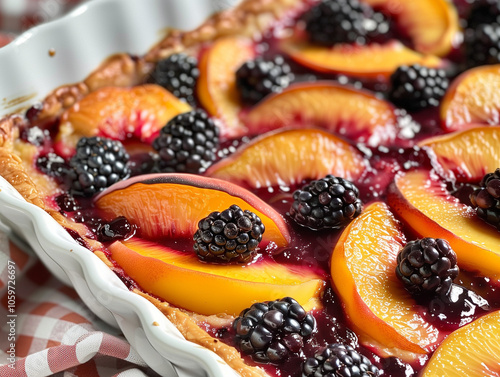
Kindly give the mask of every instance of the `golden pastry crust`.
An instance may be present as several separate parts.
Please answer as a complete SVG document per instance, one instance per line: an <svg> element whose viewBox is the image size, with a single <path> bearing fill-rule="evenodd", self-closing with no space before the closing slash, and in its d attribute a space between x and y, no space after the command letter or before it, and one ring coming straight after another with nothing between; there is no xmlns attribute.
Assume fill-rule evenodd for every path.
<svg viewBox="0 0 500 377"><path fill-rule="evenodd" d="M236 34L253 38L269 28L275 20L282 18L288 12L298 11L305 4L304 0L248 0L241 3L238 7L216 14L195 30L186 33L178 31L173 31L165 38L148 52L144 58L146 62L155 62L181 50L185 50L199 45L204 42L212 41L225 36Z"/></svg>
<svg viewBox="0 0 500 377"><path fill-rule="evenodd" d="M258 367L253 367L245 364L239 353L235 348L228 345L211 336L197 324L196 317L199 321L203 316L193 315L187 312L182 311L169 305L168 303L160 301L136 289L134 292L145 298L159 308L162 313L174 324L187 340L204 347L214 352L222 358L228 365L239 373L243 377L263 377L268 375L264 370ZM210 319L204 318L205 322Z"/></svg>
<svg viewBox="0 0 500 377"><path fill-rule="evenodd" d="M48 118L56 117L90 92L108 86L132 86L143 82L153 69L154 63L173 54L181 51L190 52L198 50L205 42L212 41L228 35L240 35L258 39L260 35L271 27L274 21L278 20L288 13L296 12L302 9L307 1L304 0L245 0L237 7L215 14L197 29L190 31L171 30L161 41L142 57L133 57L124 53L111 56L107 59L83 81L79 83L62 86L50 93L42 103L42 109L37 117L37 121L42 121Z"/></svg>
<svg viewBox="0 0 500 377"><path fill-rule="evenodd" d="M40 110L33 121L35 125L55 119L89 93L107 86L127 87L143 83L157 61L179 51L198 50L206 41L212 41L230 34L243 35L255 38L270 28L273 22L281 18L288 13L296 12L303 8L306 0L245 0L237 7L215 14L197 29L190 31L171 30L166 36L143 57L133 57L127 54L117 54L108 58L85 79L81 82L62 86L55 89L42 101ZM30 176L37 172L27 172L19 158L19 154L14 145L14 141L19 136L14 134L24 122L20 116L14 115L0 121L0 147L4 164L0 168L0 174L10 182L28 201L45 209L43 197L38 191L36 184Z"/></svg>
<svg viewBox="0 0 500 377"><path fill-rule="evenodd" d="M205 43L229 35L242 35L258 39L259 35L270 27L274 21L281 18L288 12L298 11L305 4L305 0L245 0L237 7L214 15L198 28L192 31L184 32L173 30L145 55L141 57L133 57L127 54L117 54L108 58L82 82L62 86L52 91L42 102L40 110L32 121L35 125L50 122L91 92L107 86L129 87L145 82L156 62L174 53L182 51L194 54ZM41 182L49 178L39 172L22 158L28 145L19 139L19 128L26 122L21 116L13 115L0 121L0 173L10 184L16 188L27 201L47 211L59 224L78 233L88 248L93 252L111 268L115 268L108 259L101 243L91 238L88 229L82 224L78 224L62 215L57 209L50 208L45 201L47 190L40 189L40 184L56 186L54 182ZM268 376L263 369L247 365L235 348L227 345L211 336L197 324L202 323L211 323L214 319L175 308L139 290L134 292L146 298L162 311L171 322L176 326L186 339L213 351L244 377ZM232 318L217 318L218 322L232 322Z"/></svg>
<svg viewBox="0 0 500 377"><path fill-rule="evenodd" d="M46 208L43 197L40 193L35 183L28 173L19 154L14 149L14 141L17 140L19 128L22 123L22 118L14 115L0 121L0 170L2 177L8 181L27 201L45 210Z"/></svg>

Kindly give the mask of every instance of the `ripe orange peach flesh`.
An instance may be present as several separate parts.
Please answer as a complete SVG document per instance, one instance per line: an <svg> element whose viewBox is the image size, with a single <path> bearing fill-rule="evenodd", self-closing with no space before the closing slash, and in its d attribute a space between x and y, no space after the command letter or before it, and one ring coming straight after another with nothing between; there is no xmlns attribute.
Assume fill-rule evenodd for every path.
<svg viewBox="0 0 500 377"><path fill-rule="evenodd" d="M244 134L245 130L239 119L239 114L242 106L236 86L236 71L243 63L255 57L255 51L251 40L240 37L233 36L229 36L215 41L207 50L203 52L199 63L200 71L197 87L197 91L200 102L211 115L217 117L222 120L221 136L237 137Z"/></svg>
<svg viewBox="0 0 500 377"><path fill-rule="evenodd" d="M250 210L260 217L266 228L263 237L263 242L274 242L278 246L286 246L290 240L290 235L286 225L280 214L259 198L245 189L226 181L200 176L185 174L172 174L164 173L138 176L115 184L104 191L95 198L95 206L115 217L124 215L130 222L139 226L142 237L156 238L161 237L186 237L191 238L197 229L198 221L215 211L222 211L235 204L244 210Z"/></svg>
<svg viewBox="0 0 500 377"><path fill-rule="evenodd" d="M57 139L74 147L79 138L99 135L119 140L124 140L133 136L144 142L151 142L156 133L172 118L177 115L191 110L190 106L180 100L159 85L147 84L131 88L107 87L97 90L87 95L80 101L63 113L61 120L62 127ZM68 133L74 133L69 141Z"/></svg>
<svg viewBox="0 0 500 377"><path fill-rule="evenodd" d="M381 9L395 17L399 26L408 33L412 40L416 50L425 54L431 54L439 56L444 56L450 52L457 43L457 37L459 30L459 17L453 4L446 0L420 0L416 1L400 0L362 0L376 8Z"/></svg>
<svg viewBox="0 0 500 377"><path fill-rule="evenodd" d="M494 311L455 331L447 337L434 353L430 360L423 370L421 376L424 377L432 377L436 376L445 377L459 377L466 376L471 377L500 376L500 311Z"/></svg>
<svg viewBox="0 0 500 377"><path fill-rule="evenodd" d="M379 351L387 355L399 356L407 360L412 360L422 354L426 354L440 339L440 332L425 320L414 308L415 303L411 295L404 288L395 275L398 251L405 245L405 237L398 222L385 204L381 202L374 202L365 208L362 214L353 220L343 232L333 252L331 259L331 276L334 287L343 302L348 321L361 337L362 342L368 345L376 344Z"/></svg>
<svg viewBox="0 0 500 377"><path fill-rule="evenodd" d="M418 144L421 147L428 148L429 152L432 157L434 168L439 171L441 175L454 179L460 182L467 182L478 183L486 173L493 172L496 168L500 167L500 128L497 127L483 126L460 131L454 133L427 139Z"/></svg>
<svg viewBox="0 0 500 377"><path fill-rule="evenodd" d="M272 95L253 108L249 113L242 117L251 134L261 134L267 131L285 127L301 128L312 127L320 127L357 142L363 142L373 146L389 142L398 135L398 120L394 108L390 103L376 98L373 94L339 85L332 82L324 81L323 82L294 84L278 94Z"/></svg>
<svg viewBox="0 0 500 377"><path fill-rule="evenodd" d="M109 247L112 259L144 290L176 306L205 315L226 314L237 315L244 309L256 302L273 300L289 296L294 298L303 305L320 294L325 283L320 276L307 269L299 267L289 267L270 261L260 260L248 265L220 265L201 262L194 253L177 251L156 243L134 238L125 242L116 241Z"/></svg>
<svg viewBox="0 0 500 377"><path fill-rule="evenodd" d="M417 170L396 176L393 185L389 188L388 202L392 209L417 233L423 237L445 238L456 253L459 267L493 279L500 279L500 245L498 231L478 218L473 208L461 203L449 193L444 183L439 179L435 173L422 170Z"/></svg>
<svg viewBox="0 0 500 377"><path fill-rule="evenodd" d="M406 47L400 42L394 41L384 44L372 44L367 46L342 44L330 48L299 41L294 38L290 38L282 42L280 46L293 60L302 65L320 72L333 73L342 73L359 77L376 77L383 76L387 78L401 65L407 65L418 64L430 67L439 67L442 63L440 59L431 55L423 55ZM366 64L368 60L371 64Z"/></svg>
<svg viewBox="0 0 500 377"><path fill-rule="evenodd" d="M352 181L358 179L366 169L366 163L358 150L343 140L327 132L316 129L299 129L295 130L279 130L275 132L266 134L239 149L235 154L211 166L206 173L209 176L256 188L275 186L287 186L300 183L306 179L317 179L322 178L328 174L333 174Z"/></svg>
<svg viewBox="0 0 500 377"><path fill-rule="evenodd" d="M443 128L448 132L462 129L471 123L498 125L500 124L500 92L498 89L500 86L500 65L489 65L471 69L463 73L453 81L442 101L440 113Z"/></svg>

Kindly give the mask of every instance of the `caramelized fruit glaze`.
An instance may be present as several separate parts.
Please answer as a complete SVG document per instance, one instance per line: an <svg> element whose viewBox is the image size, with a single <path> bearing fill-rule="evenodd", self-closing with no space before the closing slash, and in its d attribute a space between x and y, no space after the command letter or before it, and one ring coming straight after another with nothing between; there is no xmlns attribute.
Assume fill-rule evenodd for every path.
<svg viewBox="0 0 500 377"><path fill-rule="evenodd" d="M406 124L404 132L396 136L391 145L374 147L361 144L356 145L370 164L370 169L356 184L360 190L360 196L365 205L375 200L386 200L387 188L397 173L418 168L432 168L429 156L425 150L416 146L417 142L431 136L442 134L437 108L408 114L401 110L400 119ZM410 364L393 357L384 358L377 355L359 344L356 333L350 329L342 309L342 305L329 282L322 298L323 309L313 311L319 329L310 341L306 342L302 355L295 355L285 364L277 367L270 365L260 365L271 375L297 377L303 355L311 356L329 343L337 342L352 345L366 355L383 370L383 376L415 376L428 360L428 356L423 356L416 362ZM264 257L286 265L299 265L317 271L328 280L330 255L342 230L334 231L313 231L298 226L286 215L292 202L292 192L307 182L302 182L292 187L273 187L257 189L247 188L268 203L282 215L291 231L292 239L289 245L281 250L267 249L261 250ZM45 159L54 149L53 140L58 131L59 119L52 120L49 124L37 125L36 120L39 109L34 106L26 112L26 121L19 136L22 140L38 148L37 166L42 173ZM418 310L445 335L487 312L477 306L468 312L464 300L468 297L464 294L455 306L445 306L439 316L429 313L426 303L420 303ZM367 89L382 96L388 91L388 84L383 80L361 80L341 75L319 74L288 61L295 75L295 81L333 80L339 83ZM65 194L59 194L53 198L55 207L59 207L64 215L86 225L95 232L100 222L101 214L88 199L79 199L76 204ZM499 287L486 278L463 271L456 282L477 293L487 300L492 309L500 309L500 296ZM256 50L264 56L272 56L279 51L279 29L284 25L279 25L258 42ZM131 152L132 176L147 172L151 162L147 153L135 153ZM235 140L223 140L219 152L219 160L232 154L238 146L246 144L253 136L249 135ZM234 334L231 327L217 328L206 324L205 329L213 336L232 346ZM163 239L158 241L178 250L192 250L192 240L171 240ZM459 199L468 204L468 194L472 190L467 183L454 188L450 182L450 190L455 192ZM448 54L451 60L450 73L461 65L461 52L457 50ZM117 266L117 274L129 288L141 288ZM417 237L409 227L405 227L404 232L409 240ZM70 231L73 237L84 246L89 246L76 232ZM456 0L458 11L467 10L466 2ZM140 229L121 229L119 222L115 227L115 231L140 232ZM137 141L126 141L125 145L131 147ZM294 23L293 19L282 21L285 25ZM250 358L244 358L249 364L253 364Z"/></svg>

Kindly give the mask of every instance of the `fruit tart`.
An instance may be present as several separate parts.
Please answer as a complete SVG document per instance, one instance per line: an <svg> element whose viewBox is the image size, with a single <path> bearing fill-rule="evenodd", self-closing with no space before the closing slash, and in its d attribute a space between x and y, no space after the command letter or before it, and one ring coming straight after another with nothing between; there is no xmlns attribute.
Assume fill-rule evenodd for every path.
<svg viewBox="0 0 500 377"><path fill-rule="evenodd" d="M499 1L393 0L246 0L235 8L215 15L194 31L174 30L142 57L122 54L111 57L80 83L60 87L21 114L14 114L0 121L0 172L29 202L47 211L76 241L98 256L131 290L156 305L187 339L216 353L241 376L483 376L498 373L499 352L500 204L500 97L500 5ZM472 338L467 351L461 345Z"/></svg>

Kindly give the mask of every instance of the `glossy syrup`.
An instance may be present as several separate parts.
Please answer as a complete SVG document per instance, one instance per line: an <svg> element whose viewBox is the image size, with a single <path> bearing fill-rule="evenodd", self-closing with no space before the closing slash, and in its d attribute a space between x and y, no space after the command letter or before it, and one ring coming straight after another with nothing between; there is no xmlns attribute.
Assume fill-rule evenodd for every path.
<svg viewBox="0 0 500 377"><path fill-rule="evenodd" d="M327 231L315 231L299 226L292 221L287 214L292 202L293 192L307 182L305 181L293 187L276 187L253 190L247 188L281 213L291 231L292 240L288 246L280 250L262 248L263 258L269 258L286 265L297 265L316 271L326 277L327 284L322 300L323 310L313 312L317 322L317 330L300 354L292 355L285 365L281 365L277 368L271 365L264 366L272 375L296 377L304 356L311 356L330 343L337 342L351 345L361 351L383 370L383 376L391 376L395 377L416 375L426 358L421 359L420 363L408 364L396 358L382 358L360 345L355 332L350 329L343 312L341 303L329 281L330 257L342 230ZM369 167L363 177L356 183L360 191L360 197L365 205L378 200L385 201L388 188L397 172L412 170L417 167L432 169L431 162L426 150L413 146L404 148L399 146L374 148L358 145L369 163ZM436 314L436 303L433 307L434 313L429 308L430 301L421 300L415 304L417 309L433 324L447 334L488 311L477 305L471 311L470 296L466 292L454 303L443 303ZM55 201L63 213L78 222L85 223L94 234L95 239L99 239L99 231L105 223L113 222L113 219L103 219L101 213L92 206L92 201L87 199L74 199L64 194L56 197ZM485 278L462 272L455 283L474 292L489 303L489 310L500 308L500 288ZM423 138L430 134L438 133L435 126L435 112L426 112L415 117L424 119L422 130L429 130L418 135ZM231 328L207 328L211 334L232 345L234 335ZM192 250L193 240L160 240L164 244L172 248L188 252ZM116 273L130 289L140 287L117 266ZM231 141L222 145L220 149L225 156L235 151L230 146L245 144L248 139L236 142ZM136 165L149 166L149 154L141 153L131 157ZM411 229L403 225L405 234L408 240L418 238ZM466 202L468 186L463 186L458 192L461 199ZM72 230L71 235L84 246L89 246ZM110 240L100 239L105 244L109 244ZM140 227L137 231L140 236Z"/></svg>
<svg viewBox="0 0 500 377"><path fill-rule="evenodd" d="M415 302L415 309L420 313L444 335L468 323L491 310L500 308L500 291L498 285L492 283L489 279L462 271L454 283L455 300L425 298ZM288 187L254 190L255 194L262 198L284 216L291 230L292 242L278 254L271 257L282 264L292 264L322 270L325 274L329 273L331 254L342 231L314 231L297 225L286 215L293 201L291 193L301 185L294 187ZM361 351L383 370L383 376L415 376L427 361L427 355L410 364L393 357L381 358L359 344L356 334L350 329L342 310L340 301L329 283L322 300L325 310L314 313L318 326L318 331L311 340L306 343L303 354L312 355L327 344L333 342L338 342L351 345ZM430 158L425 150L417 147L404 148L396 147L390 148L380 147L378 148L365 148L365 153L370 162L369 172L357 183L361 198L366 205L373 201L385 201L388 187L398 172L411 170L417 167L431 168ZM294 355L284 366L280 365L278 370L271 366L266 367L278 376L296 377L302 355ZM407 240L419 238L410 228L401 223ZM230 344L232 332L224 332L222 339ZM463 195L464 202L467 197Z"/></svg>
<svg viewBox="0 0 500 377"><path fill-rule="evenodd" d="M321 301L324 309L313 312L317 322L317 330L311 339L307 341L300 354L292 355L286 363L277 367L270 365L262 365L271 375L296 377L304 357L312 356L328 344L337 342L353 346L368 357L383 370L383 376L414 376L422 368L427 356L412 364L406 363L394 357L382 358L360 344L355 332L348 326L341 303L329 281L330 257L342 230L328 231L315 231L296 225L287 214L293 200L292 193L307 182L303 182L293 187L276 187L250 190L281 213L291 231L292 240L288 246L278 250L265 248L261 249L264 258L272 259L282 264L299 266L314 270L325 277L327 284ZM361 198L366 205L373 201L380 200L385 201L387 190L397 172L412 170L416 167L431 168L430 160L425 150L415 147L385 147L369 148L365 146L360 146L370 164L368 171L357 183ZM466 292L456 303L433 306L434 314L429 308L430 301L421 300L415 303L416 309L445 334L470 322L487 311L477 305L472 311L469 296ZM101 213L92 206L92 202L87 199L76 200L66 195L60 195L54 199L63 213L79 222L85 223L94 233L94 238L99 239L99 229L114 219L103 218ZM469 289L488 302L490 310L500 308L500 288L485 278L462 272L456 282ZM189 239L181 240L157 240L169 247L187 252L192 250L193 241ZM234 335L231 328L208 328L207 330L222 341L232 345ZM122 281L131 289L140 287L117 266L115 271ZM408 240L417 238L410 228L402 226ZM132 160L141 161L148 158L143 154L134 156ZM89 246L74 232L70 233L84 246ZM110 240L100 239L105 244L109 244ZM439 312L435 314L435 307L439 307ZM254 363L247 357L249 364ZM140 227L136 233L140 236Z"/></svg>
<svg viewBox="0 0 500 377"><path fill-rule="evenodd" d="M292 355L286 363L277 367L270 365L261 365L272 375L283 377L299 377L303 358L312 356L328 344L337 342L353 346L368 357L383 371L382 375L391 377L416 376L427 360L426 356L411 365L393 357L382 358L360 344L356 334L349 326L340 301L330 283L329 275L331 254L342 231L313 231L297 225L286 215L291 205L293 192L307 182L303 182L293 187L273 187L252 191L282 214L291 232L292 240L287 247L279 250L262 248L263 258L269 258L286 265L299 265L317 271L326 277L327 285L321 300L324 309L313 312L317 322L317 331L306 343L300 354ZM426 110L417 113L401 114L407 121L412 133L411 137L398 137L393 146L370 147L362 144L356 145L368 162L368 169L356 184L360 190L360 196L365 205L378 200L385 201L388 187L397 173L419 168L432 169L432 164L426 151L416 146L418 141L427 137L442 134L437 110ZM456 302L421 300L415 303L415 308L433 324L446 334L491 310L500 308L500 287L485 278L462 271L457 280ZM37 121L39 108L33 107L26 114L27 120L33 127L28 126L20 133L23 140L37 146L40 152L40 170L46 173L52 169L44 169L49 157L55 151L51 141L58 129L58 119L41 122ZM106 245L113 240L99 238L99 233L106 224L112 223L115 219L103 219L103 214L93 208L91 200L75 200L62 195L55 198L55 202L64 215L87 225L93 233L93 237L102 241ZM340 75L313 73L289 61L296 76L295 81L335 80L340 83L371 90L384 99L388 89L387 83L379 80L359 80ZM152 154L143 152L132 155L132 175L154 172L155 162ZM260 42L259 49L264 55L272 55L278 52L275 29ZM223 142L218 154L219 159L225 158L251 139L247 137L241 140L228 140ZM208 326L207 331L222 341L232 345L234 336L232 328L212 328ZM161 240L170 247L188 252L192 249L193 240ZM451 188L463 202L467 203L470 185L456 187L451 184ZM116 265L116 273L129 288L141 288ZM467 0L456 0L460 14L465 14L468 7ZM402 223L407 240L418 238L413 231ZM88 246L76 232L69 232L82 246ZM458 50L451 55L452 61L460 62L461 57ZM459 64L452 64L450 70L455 74L459 72ZM140 235L140 228L131 230ZM49 163L68 163L57 160ZM246 357L249 364L253 363L250 358ZM112 228L111 234L117 233Z"/></svg>

